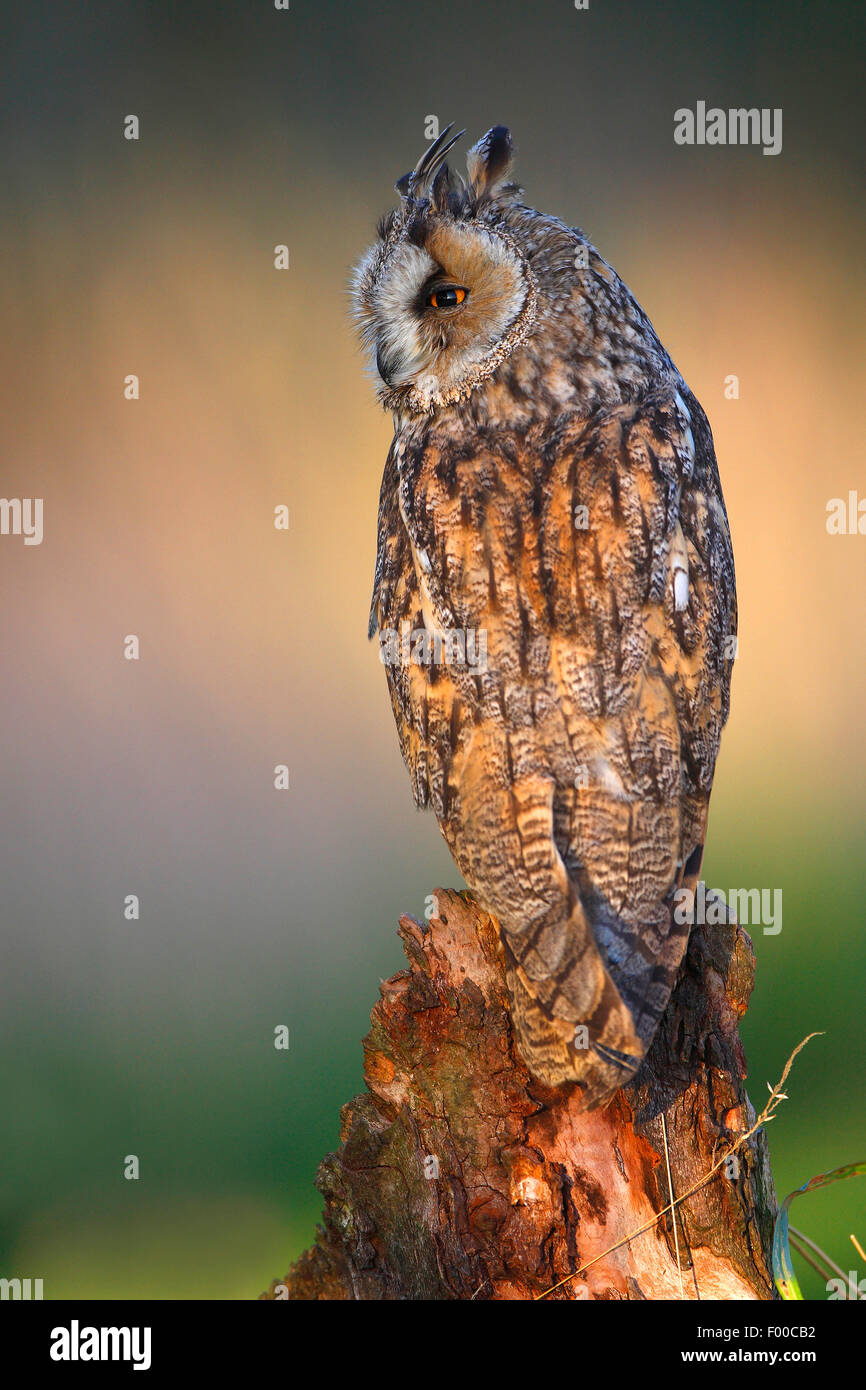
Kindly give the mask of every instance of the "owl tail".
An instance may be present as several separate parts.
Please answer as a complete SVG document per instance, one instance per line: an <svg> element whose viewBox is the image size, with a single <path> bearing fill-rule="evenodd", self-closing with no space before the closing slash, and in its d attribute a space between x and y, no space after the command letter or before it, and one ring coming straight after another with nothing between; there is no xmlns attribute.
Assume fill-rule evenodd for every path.
<svg viewBox="0 0 866 1390"><path fill-rule="evenodd" d="M667 1006L688 944L690 925L674 916L673 893L659 908L660 921L654 924L656 948L652 961L644 961L638 952L631 960L641 961L642 972L615 982L597 938L601 923L593 930L576 894L562 903L561 911L548 913L542 924L514 933L503 922L501 933L517 1048L531 1073L549 1087L577 1082L585 1091L581 1108L588 1109L607 1103L618 1089L633 1079L646 1055ZM676 886L695 892L700 869L706 820L706 802L693 815L699 839L681 867ZM543 950L548 939L556 954Z"/></svg>
<svg viewBox="0 0 866 1390"><path fill-rule="evenodd" d="M631 1016L592 941L588 924L579 906L566 930L573 940L590 934L580 962L580 1004L575 1008L559 988L555 991L556 1002L550 1001L550 980L533 980L518 960L522 943L506 931L502 933L512 1020L518 1051L532 1075L549 1087L578 1083L584 1092L581 1108L588 1109L607 1103L616 1091L634 1077L646 1053Z"/></svg>

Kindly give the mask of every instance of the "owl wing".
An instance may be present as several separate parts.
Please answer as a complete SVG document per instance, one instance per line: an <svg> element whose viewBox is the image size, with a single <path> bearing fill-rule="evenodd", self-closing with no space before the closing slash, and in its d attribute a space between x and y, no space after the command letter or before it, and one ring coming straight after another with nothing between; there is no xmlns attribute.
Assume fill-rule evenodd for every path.
<svg viewBox="0 0 866 1390"><path fill-rule="evenodd" d="M410 775L413 794L417 807L423 808L429 805L430 763L427 742L428 727L421 713L426 705L426 682L417 664L403 659L408 628L411 654L411 634L423 621L411 539L400 509L400 479L397 464L399 447L395 439L387 457L380 492L376 564L368 631L369 638L379 637L381 659L386 667L389 691L402 755Z"/></svg>
<svg viewBox="0 0 866 1390"><path fill-rule="evenodd" d="M483 429L469 443L434 425L417 447L394 451L381 526L373 621L462 639L484 633L484 665L445 659L391 663L387 673L403 751L419 803L431 802L464 877L500 921L519 1042L530 1069L544 1081L584 1081L590 1103L610 1093L637 1068L666 1006L687 940L688 926L673 918L673 893L697 874L720 731L727 715L732 639L736 626L733 560L709 427L695 399L665 386L633 402L586 417L565 416L552 428L533 427L526 435Z"/></svg>

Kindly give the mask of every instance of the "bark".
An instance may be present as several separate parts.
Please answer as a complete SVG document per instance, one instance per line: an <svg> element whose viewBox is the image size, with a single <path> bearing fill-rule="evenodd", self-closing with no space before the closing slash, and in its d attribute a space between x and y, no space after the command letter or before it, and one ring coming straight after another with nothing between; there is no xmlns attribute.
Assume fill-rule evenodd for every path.
<svg viewBox="0 0 866 1390"><path fill-rule="evenodd" d="M755 1120L744 1086L745 1060L738 1032L754 979L754 957L748 935L735 923L693 928L685 962L667 1012L638 1078L601 1111L581 1112L579 1089L546 1090L531 1078L514 1048L496 923L465 894L439 890L429 924L403 916L399 928L410 966L382 985L363 1047L367 1091L342 1108L341 1149L322 1160L316 1181L326 1206L315 1243L262 1298L319 1299L531 1300L564 1279L552 1299L769 1299L775 1296L768 1258L776 1206L763 1128L745 1142L732 1162L676 1207L676 1232L670 1212L634 1236L671 1202L663 1128L664 1120L674 1196L695 1185Z"/></svg>

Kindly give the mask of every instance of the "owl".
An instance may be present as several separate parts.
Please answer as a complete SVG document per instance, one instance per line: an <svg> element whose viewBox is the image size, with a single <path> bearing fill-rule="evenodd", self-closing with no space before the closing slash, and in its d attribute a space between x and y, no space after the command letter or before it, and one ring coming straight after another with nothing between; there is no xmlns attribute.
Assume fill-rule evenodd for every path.
<svg viewBox="0 0 866 1390"><path fill-rule="evenodd" d="M510 176L514 151L508 130L497 125L468 152L466 178L447 166L450 126L396 185L401 201L379 223L376 240L355 271L353 304L382 406L393 415L394 432L381 487L370 637L378 637L400 743L417 804L432 809L465 882L499 924L516 1044L529 1072L546 1086L578 1085L582 1108L605 1104L639 1070L670 997L689 937L688 901L699 876L716 757L728 709L737 617L732 548L709 422L633 295L580 229L528 207Z"/></svg>

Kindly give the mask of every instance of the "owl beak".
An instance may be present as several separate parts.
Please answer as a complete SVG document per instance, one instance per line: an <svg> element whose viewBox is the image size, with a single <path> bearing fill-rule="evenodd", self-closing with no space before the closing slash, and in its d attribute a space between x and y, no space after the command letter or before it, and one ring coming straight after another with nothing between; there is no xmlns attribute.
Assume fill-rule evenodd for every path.
<svg viewBox="0 0 866 1390"><path fill-rule="evenodd" d="M376 367L379 375L387 386L392 386L394 384L389 373L392 369L390 365L383 356L381 349L377 348L376 359Z"/></svg>

